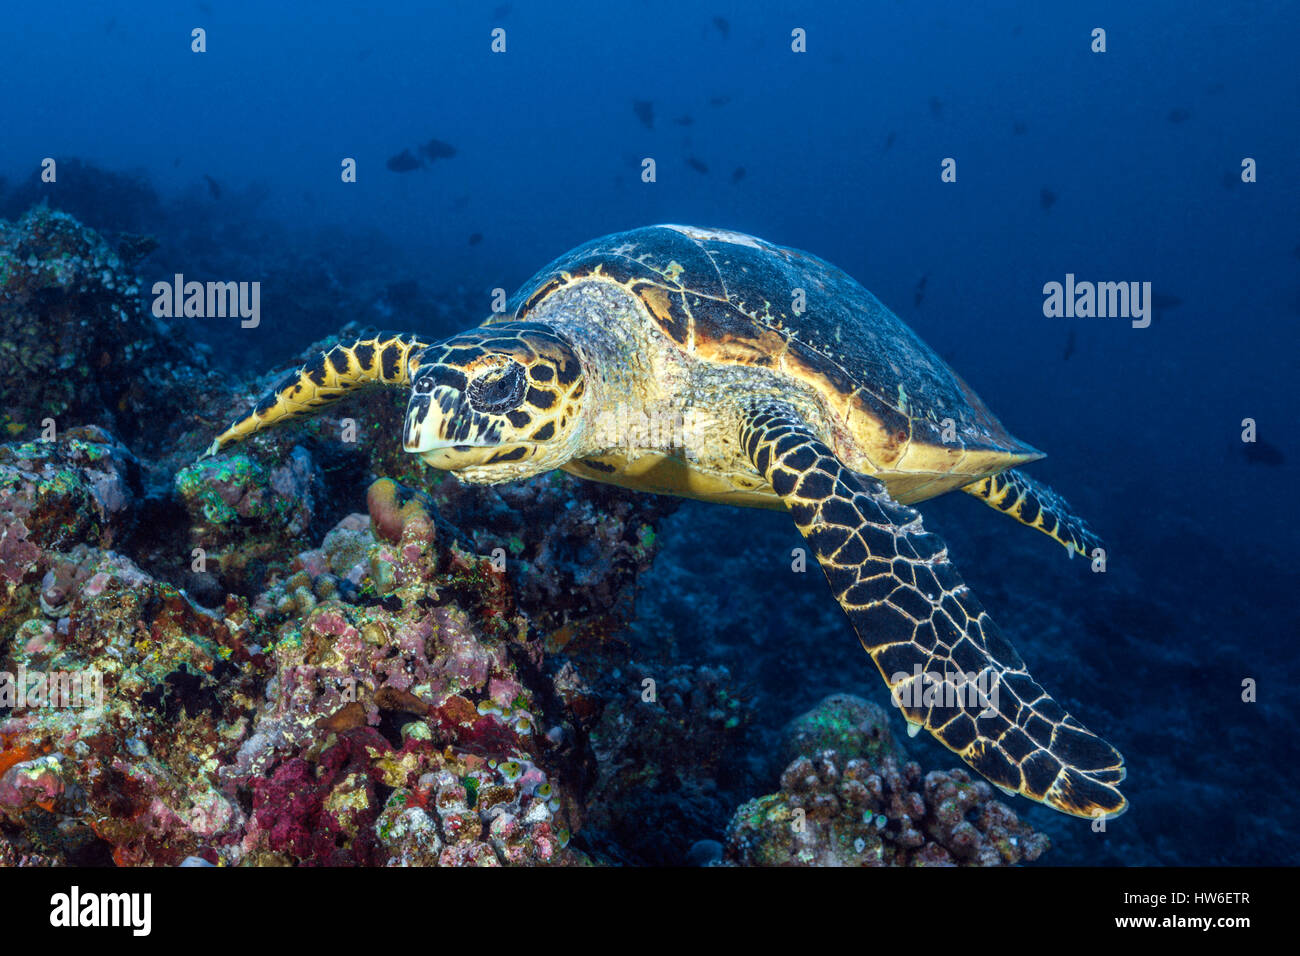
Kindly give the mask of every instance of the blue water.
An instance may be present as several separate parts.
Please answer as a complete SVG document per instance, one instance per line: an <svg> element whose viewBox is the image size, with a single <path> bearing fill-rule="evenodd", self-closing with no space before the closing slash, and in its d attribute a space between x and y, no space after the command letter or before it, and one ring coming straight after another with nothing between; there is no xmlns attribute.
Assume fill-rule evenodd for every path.
<svg viewBox="0 0 1300 956"><path fill-rule="evenodd" d="M1300 76L1295 67L1300 7L1282 2L1095 4L1067 13L1039 3L592 3L211 3L10 4L0 36L3 215L18 215L41 186L25 185L45 156L135 175L143 192L109 196L64 177L46 195L100 228L155 233L163 245L147 265L149 282L186 270L197 277L262 281L269 307L256 331L204 321L188 329L229 372L252 375L351 320L441 335L482 320L493 288L511 290L562 251L601 234L663 221L723 226L817 253L860 279L955 367L1018 436L1050 454L1032 472L1065 493L1110 545L1105 581L972 500L936 501L924 513L1047 685L1127 755L1131 809L1109 841L1090 840L1070 821L1032 811L1059 844L1056 862L1257 864L1295 859L1297 574L1296 425L1300 308ZM740 542L774 542L733 564L668 546L655 573L694 583L701 595L731 588L781 607L835 608L821 581L768 574L788 551L782 516L734 512L722 526ZM828 655L773 706L794 713L835 689L885 697L846 624L839 635L765 634L767 659ZM1042 287L1070 273L1082 280L1148 282L1164 303L1147 329L1120 318L1045 318ZM675 639L743 669L754 644L703 628ZM435 137L456 153L398 173L386 161ZM321 287L355 291L367 283L399 286L383 297L333 310ZM704 505L689 504L680 534L718 518ZM1240 435L1247 417L1270 452L1248 454ZM190 52L192 28L206 28L207 53ZM490 52L492 28L506 29L506 53ZM807 53L791 52L791 29L806 30ZM1090 52L1093 28L1106 29L1106 53ZM357 160L357 182L340 181L344 157ZM641 182L642 158L656 159L657 181ZM1258 682L1258 702L1240 701L1245 679ZM956 182L940 181L943 159L956 160ZM1256 161L1257 182L1240 180L1245 157ZM636 101L652 103L653 126L637 115ZM926 764L951 765L937 748Z"/></svg>

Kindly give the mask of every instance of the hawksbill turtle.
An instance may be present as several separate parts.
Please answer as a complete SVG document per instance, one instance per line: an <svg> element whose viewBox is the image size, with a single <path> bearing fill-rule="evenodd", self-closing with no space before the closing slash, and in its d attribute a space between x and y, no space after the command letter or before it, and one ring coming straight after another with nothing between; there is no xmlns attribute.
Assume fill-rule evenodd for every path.
<svg viewBox="0 0 1300 956"><path fill-rule="evenodd" d="M1113 815L1125 810L1123 757L1075 719L1031 677L1023 660L949 562L944 542L926 530L912 504L958 488L1086 556L1100 543L1060 496L1016 468L1043 455L1012 436L971 389L889 309L845 272L810 254L726 230L663 225L610 235L580 246L542 269L484 324L436 343L393 332L334 347L285 377L247 414L215 439L208 453L370 385L410 388L402 438L405 450L471 483L498 483L560 469L589 480L723 503L788 509L914 734L922 726L993 784L1076 816Z"/></svg>

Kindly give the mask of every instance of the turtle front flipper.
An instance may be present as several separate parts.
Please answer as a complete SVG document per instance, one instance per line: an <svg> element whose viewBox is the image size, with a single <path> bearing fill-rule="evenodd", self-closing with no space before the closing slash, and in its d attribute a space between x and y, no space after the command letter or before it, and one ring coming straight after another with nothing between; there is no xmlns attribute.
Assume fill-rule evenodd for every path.
<svg viewBox="0 0 1300 956"><path fill-rule="evenodd" d="M248 414L235 422L212 442L204 456L212 455L224 447L280 422L306 415L358 389L374 385L407 386L418 367L417 354L428 345L411 334L382 332L374 337L335 347L317 355L301 368L287 375L262 397Z"/></svg>
<svg viewBox="0 0 1300 956"><path fill-rule="evenodd" d="M754 410L746 419L739 436L749 458L788 507L822 567L832 589L911 726L922 726L995 785L1081 817L1119 814L1128 805L1116 786L1126 776L1121 754L1074 719L1031 678L1024 663L948 561L946 547L938 537L923 530L919 513L893 500L880 480L847 469L805 423L780 406Z"/></svg>
<svg viewBox="0 0 1300 956"><path fill-rule="evenodd" d="M1094 549L1102 547L1101 541L1082 518L1078 517L1064 498L1047 486L1014 469L975 481L961 489L984 501L990 506L1026 525L1044 533L1066 547L1072 556L1076 552L1086 557L1092 557Z"/></svg>

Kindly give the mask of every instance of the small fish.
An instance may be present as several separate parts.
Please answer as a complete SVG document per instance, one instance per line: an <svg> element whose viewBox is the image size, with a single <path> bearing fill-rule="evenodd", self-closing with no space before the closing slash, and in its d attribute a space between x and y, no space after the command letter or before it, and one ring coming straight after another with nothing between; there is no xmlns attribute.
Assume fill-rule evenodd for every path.
<svg viewBox="0 0 1300 956"><path fill-rule="evenodd" d="M1189 110L1179 107L1170 110L1167 116L1167 120L1172 123L1179 124L1184 122L1190 118L1192 114Z"/></svg>
<svg viewBox="0 0 1300 956"><path fill-rule="evenodd" d="M676 125L683 126L691 126L694 122L693 118L689 114L685 114L672 120Z"/></svg>
<svg viewBox="0 0 1300 956"><path fill-rule="evenodd" d="M892 146L896 140L897 136L896 131L890 131L887 136L885 142L882 152L887 152Z"/></svg>
<svg viewBox="0 0 1300 956"><path fill-rule="evenodd" d="M731 95L715 95L709 99L709 105L713 107L721 107L727 105L731 100Z"/></svg>
<svg viewBox="0 0 1300 956"><path fill-rule="evenodd" d="M724 38L729 37L729 22L724 18L720 16L715 16L712 20L713 25L717 28Z"/></svg>
<svg viewBox="0 0 1300 956"><path fill-rule="evenodd" d="M1056 193L1046 187L1040 188L1040 195L1039 199L1041 209L1048 210L1053 206L1058 198Z"/></svg>
<svg viewBox="0 0 1300 956"><path fill-rule="evenodd" d="M1152 307L1156 309L1171 309L1179 306L1184 303L1180 297L1174 295L1155 293L1152 297Z"/></svg>
<svg viewBox="0 0 1300 956"><path fill-rule="evenodd" d="M1286 461L1286 457L1277 447L1257 436L1255 442L1247 442L1242 445L1245 459L1248 463L1276 467L1283 465Z"/></svg>
<svg viewBox="0 0 1300 956"><path fill-rule="evenodd" d="M462 194L455 199L452 204L453 210L459 211L465 209L468 205L470 201L470 194Z"/></svg>
<svg viewBox="0 0 1300 956"><path fill-rule="evenodd" d="M1016 120L1013 124L1013 135L1024 135L1027 131L1027 124L1023 121Z"/></svg>
<svg viewBox="0 0 1300 956"><path fill-rule="evenodd" d="M468 245L473 246L479 244L483 239L483 234L479 232L473 232L468 238Z"/></svg>
<svg viewBox="0 0 1300 956"><path fill-rule="evenodd" d="M919 307L923 300L928 279L928 273L922 275L918 281L914 289L914 307Z"/></svg>
<svg viewBox="0 0 1300 956"><path fill-rule="evenodd" d="M221 187L215 179L209 175L205 174L203 178L207 181L209 193L213 199L220 199L222 195Z"/></svg>
<svg viewBox="0 0 1300 956"><path fill-rule="evenodd" d="M931 96L929 99L929 108L932 116L936 119L942 118L944 111L944 103L938 96Z"/></svg>
<svg viewBox="0 0 1300 956"><path fill-rule="evenodd" d="M1063 362L1068 361L1075 352L1076 338L1075 330L1071 329L1068 334L1062 358Z"/></svg>
<svg viewBox="0 0 1300 956"><path fill-rule="evenodd" d="M742 166L737 166L732 173L730 179L733 184L738 183L746 176L746 169Z"/></svg>
<svg viewBox="0 0 1300 956"><path fill-rule="evenodd" d="M702 174L707 174L710 168L702 161L696 157L691 156L686 158L686 163L694 170Z"/></svg>
<svg viewBox="0 0 1300 956"><path fill-rule="evenodd" d="M434 137L419 147L420 152L426 156L431 162L441 158L451 158L457 154L457 149L450 144L435 138Z"/></svg>
<svg viewBox="0 0 1300 956"><path fill-rule="evenodd" d="M653 102L648 100L636 100L633 104L633 109L635 114L641 123L648 129L653 129L654 125L654 109Z"/></svg>
<svg viewBox="0 0 1300 956"><path fill-rule="evenodd" d="M402 152L389 158L386 163L387 168L392 172L403 173L419 169L424 165L422 161L412 153L410 149L404 149Z"/></svg>

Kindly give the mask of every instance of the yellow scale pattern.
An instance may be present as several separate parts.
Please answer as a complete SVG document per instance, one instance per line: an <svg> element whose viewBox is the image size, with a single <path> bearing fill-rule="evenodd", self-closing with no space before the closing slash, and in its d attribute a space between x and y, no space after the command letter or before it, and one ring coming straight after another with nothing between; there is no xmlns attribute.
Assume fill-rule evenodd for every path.
<svg viewBox="0 0 1300 956"><path fill-rule="evenodd" d="M428 345L412 335L383 332L370 339L356 341L349 345L337 345L328 351L315 356L298 370L287 375L264 396L250 413L235 422L212 442L205 455L211 455L233 443L281 422L307 415L350 391L370 385L407 385L418 367L417 355Z"/></svg>
<svg viewBox="0 0 1300 956"><path fill-rule="evenodd" d="M964 486L962 490L984 501L990 506L1026 525L1042 532L1064 546L1072 554L1076 553L1092 558L1094 549L1103 547L1101 541L1082 519L1077 516L1066 500L1054 491L1017 470L1012 469Z"/></svg>
<svg viewBox="0 0 1300 956"><path fill-rule="evenodd" d="M880 480L847 469L809 427L780 406L752 411L742 431L742 443L755 466L782 498L815 554L836 597L911 725L924 727L975 770L1000 787L1082 818L1119 814L1128 804L1116 786L1126 777L1122 755L1072 717L1029 675L1026 665L948 561L944 542L923 530L918 512L892 499Z"/></svg>

